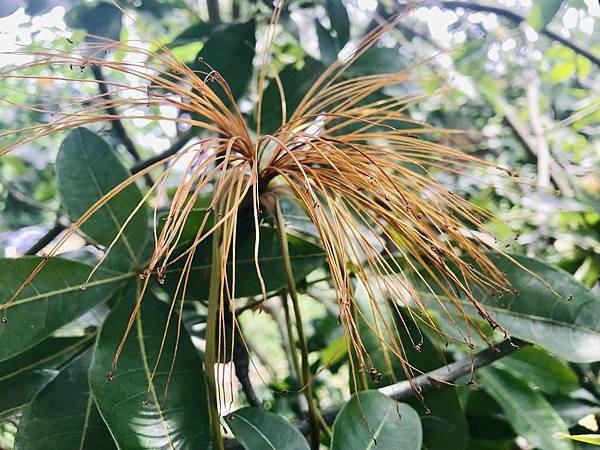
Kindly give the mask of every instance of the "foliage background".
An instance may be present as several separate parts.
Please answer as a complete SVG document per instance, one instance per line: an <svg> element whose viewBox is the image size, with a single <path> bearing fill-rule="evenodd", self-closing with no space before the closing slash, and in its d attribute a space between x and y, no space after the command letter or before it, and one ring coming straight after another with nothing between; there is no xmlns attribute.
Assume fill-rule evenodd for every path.
<svg viewBox="0 0 600 450"><path fill-rule="evenodd" d="M426 99L410 108L411 117L445 128L457 128L477 132L454 136L448 143L518 172L527 183L519 185L483 174L443 179L450 188L505 220L515 231L496 230L499 239L510 241L512 251L564 269L588 288L597 301L600 289L600 72L596 56L596 63L540 32L547 28L595 56L600 54L599 7L595 0L533 1L504 0L484 3L525 17L530 26L478 8L479 2L465 2L460 9L455 2L425 1L352 70L364 74L395 70L437 55L418 69L416 85L399 87L424 92ZM170 44L180 58L193 65L199 54L220 70L228 81L233 80L243 112L252 112L256 98L255 83L249 83L260 58L246 45L255 25L259 51L272 6L267 2L240 0L201 3L189 0L121 0L127 16L106 2L68 0L6 1L0 4L0 43L3 67L24 62L15 52L23 48L33 50L42 45L68 48L67 38L80 41L85 31L117 39L148 38ZM519 426L525 419L485 389L499 381L521 393L535 422L556 414L574 434L597 431L596 416L600 410L599 363L568 363L533 346L513 359L504 359L483 375L479 386L459 388L459 414L464 416L469 429L453 431L456 448L482 449L525 448L527 440L537 448L548 448L539 434L549 434L549 428L524 430ZM406 5L400 2L311 0L288 3L275 44L275 69L296 68L287 80L286 92L301 91L314 68L331 62L343 46ZM48 231L65 221L65 211L57 190L55 161L62 134L28 144L0 159L0 254L10 258L22 255ZM275 307L269 314L244 314L240 316L259 375L251 378L265 408L292 420L298 417L299 397L273 394L296 386L286 356ZM327 286L318 283L306 289L301 300L306 313L312 362L324 361L340 338ZM191 131L183 128L136 119L123 122L142 161L167 149ZM314 385L324 407L339 404L350 396L347 366L342 360L323 372ZM49 86L42 81L0 80L0 96L18 104L45 97ZM89 335L107 314L108 306L103 304L55 334L67 340ZM16 408L1 405L1 448L12 448L21 410L32 398L25 399ZM0 130L10 130L48 120L38 114L4 105L0 117ZM117 129L95 130L116 147L119 160L127 167L136 163ZM67 249L79 258L92 258L98 251L81 237L69 241ZM66 83L53 87L55 96L73 96L73 86ZM203 336L191 317L187 326L196 345ZM458 357L464 349L452 349L447 358ZM242 395L235 396L236 407L246 403Z"/></svg>

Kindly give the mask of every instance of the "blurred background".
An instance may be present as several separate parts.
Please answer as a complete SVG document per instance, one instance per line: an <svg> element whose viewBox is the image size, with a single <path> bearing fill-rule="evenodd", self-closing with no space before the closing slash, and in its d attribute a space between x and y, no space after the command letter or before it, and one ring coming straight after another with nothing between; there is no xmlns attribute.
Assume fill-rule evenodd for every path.
<svg viewBox="0 0 600 450"><path fill-rule="evenodd" d="M369 30L412 7L395 29L385 34L375 49L350 70L355 74L390 72L413 66L414 83L393 88L421 93L424 99L408 109L412 117L443 128L463 129L470 133L440 136L448 145L468 151L499 166L510 167L524 183L517 184L490 171L463 176L437 175L449 188L498 216L512 227L495 229L498 238L512 241L513 251L536 257L567 270L586 285L600 291L600 6L598 0L393 1L359 0L308 0L285 2L275 43L273 71L292 66L300 75L322 69ZM241 110L251 116L257 97L255 78L262 54L265 31L274 6L270 0L118 0L119 9L109 1L59 0L1 0L0 5L0 72L32 59L19 53L43 48L68 49L85 39L86 33L113 39L140 39L168 44L179 58L193 66L201 49L211 47L215 65L227 80L244 80L237 94ZM0 159L0 256L14 257L40 250L61 232L64 215L56 191L54 160L63 135L57 135L26 144ZM12 106L97 94L97 86L35 80L0 79L0 133L51 120L42 113ZM123 122L124 131L108 125L101 130L119 149L129 166L203 134L201 130L191 130L169 123L135 119ZM241 317L261 371L273 384L285 379L287 366L275 319L267 314ZM335 317L323 304L305 297L311 319L309 333L313 349L336 345L338 331ZM348 389L334 365L319 380L324 405L336 403L348 396ZM90 67L75 71L77 77L124 77L113 73L97 73ZM256 51L245 51L255 37L243 35L255 29L249 21L256 25ZM72 239L64 250L73 250L85 245L83 238ZM305 79L290 78L291 88L301 90ZM41 68L54 74L68 73L68 67ZM160 107L162 116L180 114L175 108ZM10 449L10 425L6 425L3 445ZM285 411L285 399L272 398ZM135 108L118 113L135 116ZM132 140L124 144L123 133ZM598 426L587 422L588 430ZM120 53L113 58L128 58Z"/></svg>

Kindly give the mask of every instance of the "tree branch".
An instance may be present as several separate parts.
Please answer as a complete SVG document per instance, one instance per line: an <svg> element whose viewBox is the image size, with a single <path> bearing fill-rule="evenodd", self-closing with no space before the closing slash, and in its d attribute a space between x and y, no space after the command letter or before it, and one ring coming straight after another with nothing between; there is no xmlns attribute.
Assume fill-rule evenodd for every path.
<svg viewBox="0 0 600 450"><path fill-rule="evenodd" d="M461 8L472 11L493 13L506 18L518 25L526 20L525 17L510 10L495 6L484 5L473 2L442 0L437 0L431 3L432 6L442 5L445 9L457 9ZM558 42L590 60L595 65L600 66L600 58L567 38L561 36L545 27L538 32L549 38Z"/></svg>
<svg viewBox="0 0 600 450"><path fill-rule="evenodd" d="M207 7L208 11L209 21L214 22L219 22L220 20L220 15L219 0L207 0Z"/></svg>
<svg viewBox="0 0 600 450"><path fill-rule="evenodd" d="M498 360L515 352L529 343L516 339L507 339L492 347L488 347L471 357L465 358L421 375L409 381L405 381L381 388L377 391L398 401L405 401L442 387L478 369L489 365ZM342 406L335 406L323 410L322 415L325 421L329 424L333 423ZM309 433L310 427L308 420L294 421L294 426L305 435ZM225 442L226 450L239 450L244 448L236 440L230 439Z"/></svg>
<svg viewBox="0 0 600 450"><path fill-rule="evenodd" d="M398 401L406 401L418 395L422 395L451 383L457 379L478 369L489 365L495 361L511 354L528 343L517 339L506 339L495 346L487 348L471 357L462 359L416 377L410 381L404 381L378 389L380 392ZM339 412L341 407L337 406L323 410L322 414L327 423L332 423ZM306 434L309 430L309 424L305 420L294 423L300 431Z"/></svg>
<svg viewBox="0 0 600 450"><path fill-rule="evenodd" d="M28 255L34 255L38 252L44 248L54 240L61 232L68 227L65 225L58 219L53 227L35 243L23 254Z"/></svg>
<svg viewBox="0 0 600 450"><path fill-rule="evenodd" d="M120 119L114 119L111 123L116 135L123 144L128 152L134 159L136 163L141 161L141 156L133 141L129 136ZM100 81L98 85L99 90L103 98L110 102L112 99L103 75L101 67L97 65L92 65L92 71L96 80ZM105 109L110 116L114 117L118 117L118 112L112 104L108 103L108 105ZM152 178L148 173L143 177L149 187L153 186L154 182Z"/></svg>
<svg viewBox="0 0 600 450"><path fill-rule="evenodd" d="M177 153L190 139L193 135L192 128L186 132L180 135L177 139L168 149L161 153L145 160L139 162L133 166L130 170L132 174L138 173L153 164Z"/></svg>

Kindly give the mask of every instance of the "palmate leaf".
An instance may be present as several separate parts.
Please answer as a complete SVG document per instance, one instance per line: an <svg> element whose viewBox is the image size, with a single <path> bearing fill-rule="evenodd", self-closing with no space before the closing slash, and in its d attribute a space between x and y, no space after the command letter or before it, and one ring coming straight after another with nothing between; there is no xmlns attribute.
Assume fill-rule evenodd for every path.
<svg viewBox="0 0 600 450"><path fill-rule="evenodd" d="M7 323L0 325L0 362L25 351L48 337L57 329L77 318L97 305L109 299L124 282L136 274L130 273L119 273L103 269L99 270L84 292L80 288L93 267L79 262L58 258L51 258L45 267L21 293L7 310ZM24 282L42 260L40 257L25 257L17 259L0 259L0 298L8 300Z"/></svg>
<svg viewBox="0 0 600 450"><path fill-rule="evenodd" d="M352 397L350 401L345 404L334 422L331 450L362 450L379 448L387 449L421 450L422 436L421 424L417 413L407 404L399 403L388 397L376 391L364 391Z"/></svg>
<svg viewBox="0 0 600 450"><path fill-rule="evenodd" d="M308 443L301 433L282 417L278 415L256 407L246 407L225 416L226 422L238 441L248 450L260 449L281 450L300 450L309 449Z"/></svg>
<svg viewBox="0 0 600 450"><path fill-rule="evenodd" d="M171 363L174 357L178 316L173 316L163 352L154 380L150 383L151 372L157 359L165 325L167 321L169 306L150 295L145 296L121 355L117 368L112 377L106 377L135 305L136 296L132 290L111 312L104 323L95 347L90 373L90 384L99 410L119 447L127 450L172 448L196 450L212 448L205 384L201 360L186 331L182 329L174 367L168 387L168 395L165 395Z"/></svg>
<svg viewBox="0 0 600 450"><path fill-rule="evenodd" d="M567 433L567 426L545 398L539 393L533 390L525 381L499 369L490 367L479 370L478 376L486 392L498 402L517 433L523 437L536 448L544 450L572 450L573 446L571 442L556 437L557 433Z"/></svg>
<svg viewBox="0 0 600 450"><path fill-rule="evenodd" d="M91 349L81 354L74 360L37 394L35 398L25 409L18 430L15 443L15 450L59 450L66 449L111 450L116 448L115 444L95 405L89 385L87 375L91 360L92 354Z"/></svg>
<svg viewBox="0 0 600 450"><path fill-rule="evenodd" d="M95 203L130 176L128 170L124 167L113 148L99 136L85 128L81 127L72 130L62 142L56 161L57 185L62 202L69 216L74 220L78 219ZM105 247L109 246L142 200L142 194L137 185L133 184L126 187L81 225L81 229L91 240ZM106 265L113 269L125 271L140 262L141 252L148 238L147 209L143 204L128 223L124 231L112 249Z"/></svg>

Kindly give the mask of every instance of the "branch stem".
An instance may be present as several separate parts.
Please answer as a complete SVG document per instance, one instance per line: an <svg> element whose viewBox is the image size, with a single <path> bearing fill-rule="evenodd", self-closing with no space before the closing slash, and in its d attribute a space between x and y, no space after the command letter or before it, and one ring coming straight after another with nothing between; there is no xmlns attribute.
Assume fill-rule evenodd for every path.
<svg viewBox="0 0 600 450"><path fill-rule="evenodd" d="M426 393L442 387L480 368L487 366L500 359L513 353L529 343L514 338L505 340L492 347L487 348L470 357L467 357L426 373L414 378L410 381L406 380L398 383L380 388L379 392L398 401L406 401L418 395L422 395ZM323 417L327 423L332 423L339 412L341 407L337 406L323 410ZM303 421L294 423L300 431L306 434L308 424Z"/></svg>
<svg viewBox="0 0 600 450"><path fill-rule="evenodd" d="M320 445L319 431L320 427L319 412L311 387L310 367L308 359L308 350L295 281L289 253L285 224L279 200L277 198L275 206L275 222L279 239L289 295L293 308L296 325L296 330L298 337L298 344L301 355L301 367L296 369L301 371L300 376L300 381L303 386L303 391L308 404L308 409L311 431L311 448L318 449ZM286 310L286 322L288 326L288 335L290 339L292 347L292 351L295 351L291 330L291 320L287 304L287 295L282 298L285 312ZM294 359L298 357L294 354ZM295 366L298 365L296 360Z"/></svg>
<svg viewBox="0 0 600 450"><path fill-rule="evenodd" d="M221 238L222 228L216 228L213 233L212 242L212 256L207 318L207 322L205 334L206 345L205 350L205 359L204 364L209 400L209 407L213 440L213 448L217 450L223 450L224 446L220 423L220 418L217 395L217 388L214 368L216 360L216 333L221 294Z"/></svg>

